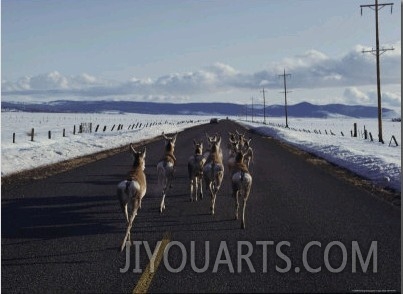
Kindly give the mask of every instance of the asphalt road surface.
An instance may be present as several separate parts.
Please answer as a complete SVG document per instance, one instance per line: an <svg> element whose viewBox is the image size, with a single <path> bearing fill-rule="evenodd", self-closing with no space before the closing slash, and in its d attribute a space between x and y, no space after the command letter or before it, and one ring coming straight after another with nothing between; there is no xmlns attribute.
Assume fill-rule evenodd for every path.
<svg viewBox="0 0 403 294"><path fill-rule="evenodd" d="M127 293L135 291L160 292L268 292L401 291L400 209L381 199L377 193L353 184L339 176L332 168L318 160L303 156L274 140L251 132L245 132L252 140L255 156L251 170L253 178L252 192L246 210L246 230L241 229L240 221L234 220L234 200L231 196L228 175L224 175L224 181L216 202L216 215L210 215L208 194L199 202L190 202L186 162L193 152L192 139L205 139L205 133L221 132L223 139L223 150L226 160L228 131L247 131L230 120L196 127L179 133L176 146L177 168L174 184L166 199L166 209L163 214L159 214L160 194L156 184L156 163L162 157L163 139L147 144L146 170L148 189L132 231L133 245L123 252L117 251L125 234L125 221L116 198L116 184L125 178L132 164L129 152L125 152L40 180L2 185L1 288L3 292L57 293L64 292ZM156 252L153 273L146 249L153 251L157 244L162 244Z"/></svg>

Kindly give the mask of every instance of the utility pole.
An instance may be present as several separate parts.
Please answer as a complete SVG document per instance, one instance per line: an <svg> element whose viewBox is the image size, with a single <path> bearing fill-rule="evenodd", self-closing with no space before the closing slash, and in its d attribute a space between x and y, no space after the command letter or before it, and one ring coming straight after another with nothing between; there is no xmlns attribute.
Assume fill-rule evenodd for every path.
<svg viewBox="0 0 403 294"><path fill-rule="evenodd" d="M253 97L251 98L252 100L252 121L253 123L254 114L254 110Z"/></svg>
<svg viewBox="0 0 403 294"><path fill-rule="evenodd" d="M264 86L262 91L261 91L263 94L263 99L264 105L263 109L264 113L264 124L266 124L266 118L265 103L265 91Z"/></svg>
<svg viewBox="0 0 403 294"><path fill-rule="evenodd" d="M287 104L287 93L291 92L289 91L287 91L286 82L286 77L291 76L291 74L286 74L285 69L284 70L284 74L278 76L282 76L284 79L284 86L285 102L285 108L286 124L286 128L288 128L288 121Z"/></svg>
<svg viewBox="0 0 403 294"><path fill-rule="evenodd" d="M363 50L362 53L366 53L368 52L373 54L376 56L377 76L377 85L378 107L378 134L379 142L384 143L383 139L382 130L382 112L381 99L380 76L380 55L389 50L394 50L394 48L384 49L385 48L379 49L379 39L378 16L378 11L386 6L391 6L391 14L392 12L393 3L386 3L378 4L378 0L375 0L375 4L367 5L360 5L361 9L361 16L362 14L362 8L369 8L375 11L375 15L376 37L376 49L368 50Z"/></svg>

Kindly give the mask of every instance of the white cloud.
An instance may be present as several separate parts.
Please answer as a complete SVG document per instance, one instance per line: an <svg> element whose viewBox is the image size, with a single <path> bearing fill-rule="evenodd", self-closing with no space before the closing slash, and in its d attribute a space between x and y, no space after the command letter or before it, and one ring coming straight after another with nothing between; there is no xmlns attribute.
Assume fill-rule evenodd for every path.
<svg viewBox="0 0 403 294"><path fill-rule="evenodd" d="M310 50L301 55L296 55L295 57L289 58L285 58L283 61L283 65L278 65L276 69L278 70L276 71L281 71L284 67L290 70L294 70L294 69L310 67L323 64L329 60L331 59L323 53L316 50Z"/></svg>
<svg viewBox="0 0 403 294"><path fill-rule="evenodd" d="M229 65L219 62L196 71L183 73L173 73L161 76L155 79L147 78L135 78L119 83L105 80L85 73L75 76L64 76L57 71L32 77L24 77L15 82L2 80L2 93L5 97L13 95L37 95L43 97L51 93L51 98L55 100L55 95L83 97L116 97L129 95L139 97L162 97L161 99L175 100L174 96L179 98L206 95L215 95L237 91L255 90L263 86L269 89L277 90L283 88L283 80L279 75L283 73L284 68L291 76L287 84L290 89L318 89L339 87L343 88L347 87L344 93L344 99L349 102L366 103L373 98L367 93L360 92L358 88L367 85L374 85L376 81L375 57L370 54L363 54L361 50L369 48L358 45L340 58L333 58L317 50L310 50L304 53L270 65L267 69L251 73L242 73ZM401 45L400 41L392 45L396 50L387 52L381 56L381 84L401 84ZM400 104L400 94L385 93L385 100L395 105Z"/></svg>
<svg viewBox="0 0 403 294"><path fill-rule="evenodd" d="M63 76L57 71L54 71L47 74L35 76L30 78L29 81L29 85L30 89L47 90L68 89L69 87L69 83L67 78Z"/></svg>
<svg viewBox="0 0 403 294"><path fill-rule="evenodd" d="M343 95L343 102L347 104L364 105L373 105L373 106L377 105L377 100L378 98L376 90L372 90L368 91L361 90L356 87L349 87L344 90ZM396 92L384 91L381 94L382 107L387 107L396 109L401 107L401 94Z"/></svg>
<svg viewBox="0 0 403 294"><path fill-rule="evenodd" d="M372 102L371 96L355 87L348 87L350 88L346 88L343 94L348 104L358 104L356 105L364 104L366 105Z"/></svg>
<svg viewBox="0 0 403 294"><path fill-rule="evenodd" d="M98 83L98 82L97 78L88 74L84 73L77 76L74 76L70 78L72 82L74 82L77 86L78 87L81 85L94 85Z"/></svg>
<svg viewBox="0 0 403 294"><path fill-rule="evenodd" d="M229 76L234 76L240 73L239 72L239 71L228 65L221 63L217 62L212 66L207 67L207 70L212 73L216 74L218 76L228 77Z"/></svg>
<svg viewBox="0 0 403 294"><path fill-rule="evenodd" d="M401 97L400 93L394 93L386 91L387 92L382 92L381 98L382 100L382 105L393 107L401 107ZM376 98L377 96L377 92L376 94L374 90L373 94Z"/></svg>

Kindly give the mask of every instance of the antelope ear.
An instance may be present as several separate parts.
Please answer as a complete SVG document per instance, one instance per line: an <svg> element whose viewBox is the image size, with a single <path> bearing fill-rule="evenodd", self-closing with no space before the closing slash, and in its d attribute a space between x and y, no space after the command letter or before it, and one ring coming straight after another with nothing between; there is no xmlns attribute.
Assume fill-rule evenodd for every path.
<svg viewBox="0 0 403 294"><path fill-rule="evenodd" d="M213 139L206 133L206 137L209 143L212 143Z"/></svg>
<svg viewBox="0 0 403 294"><path fill-rule="evenodd" d="M196 140L194 138L193 140L194 146L198 145L197 144Z"/></svg>
<svg viewBox="0 0 403 294"><path fill-rule="evenodd" d="M200 148L203 149L203 142L200 143Z"/></svg>
<svg viewBox="0 0 403 294"><path fill-rule="evenodd" d="M219 136L217 142L218 145L220 145L221 141L221 136Z"/></svg>
<svg viewBox="0 0 403 294"><path fill-rule="evenodd" d="M144 147L144 149L142 153L141 152L141 157L143 160L146 156L146 147Z"/></svg>
<svg viewBox="0 0 403 294"><path fill-rule="evenodd" d="M132 143L131 145L130 143L129 152L135 154L137 153L133 146L132 147Z"/></svg>

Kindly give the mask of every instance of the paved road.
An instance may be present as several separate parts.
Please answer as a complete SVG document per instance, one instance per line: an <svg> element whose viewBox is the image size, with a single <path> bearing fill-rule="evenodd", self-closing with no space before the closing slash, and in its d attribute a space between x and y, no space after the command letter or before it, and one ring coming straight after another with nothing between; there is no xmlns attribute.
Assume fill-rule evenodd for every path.
<svg viewBox="0 0 403 294"><path fill-rule="evenodd" d="M209 215L209 202L207 197L198 202L190 202L187 174L187 159L193 153L190 143L194 139L204 138L204 133L220 131L226 143L227 131L244 130L231 121L223 121L218 124L199 126L178 134L176 153L178 164L174 186L167 196L165 213L159 214L160 193L156 187L156 162L162 156L163 140L147 144L146 172L148 179L148 192L143 202L143 207L135 221L132 236L140 245L140 252L130 247L130 266L126 273L126 252L117 252L125 230L124 220L115 196L115 185L124 178L131 165L130 153L123 153L41 180L10 186L2 186L2 276L1 287L3 292L90 292L103 293L132 292L135 287L152 292L320 292L366 290L401 290L400 210L367 191L342 179L325 167L297 154L274 140L250 132L256 156L252 169L254 182L246 213L246 230L241 230L239 221L233 220L234 201L230 196L229 182L227 176L218 197L215 216ZM157 240L170 247L154 274L147 274L148 261L145 245L154 250ZM192 260L200 272L192 269Z"/></svg>

